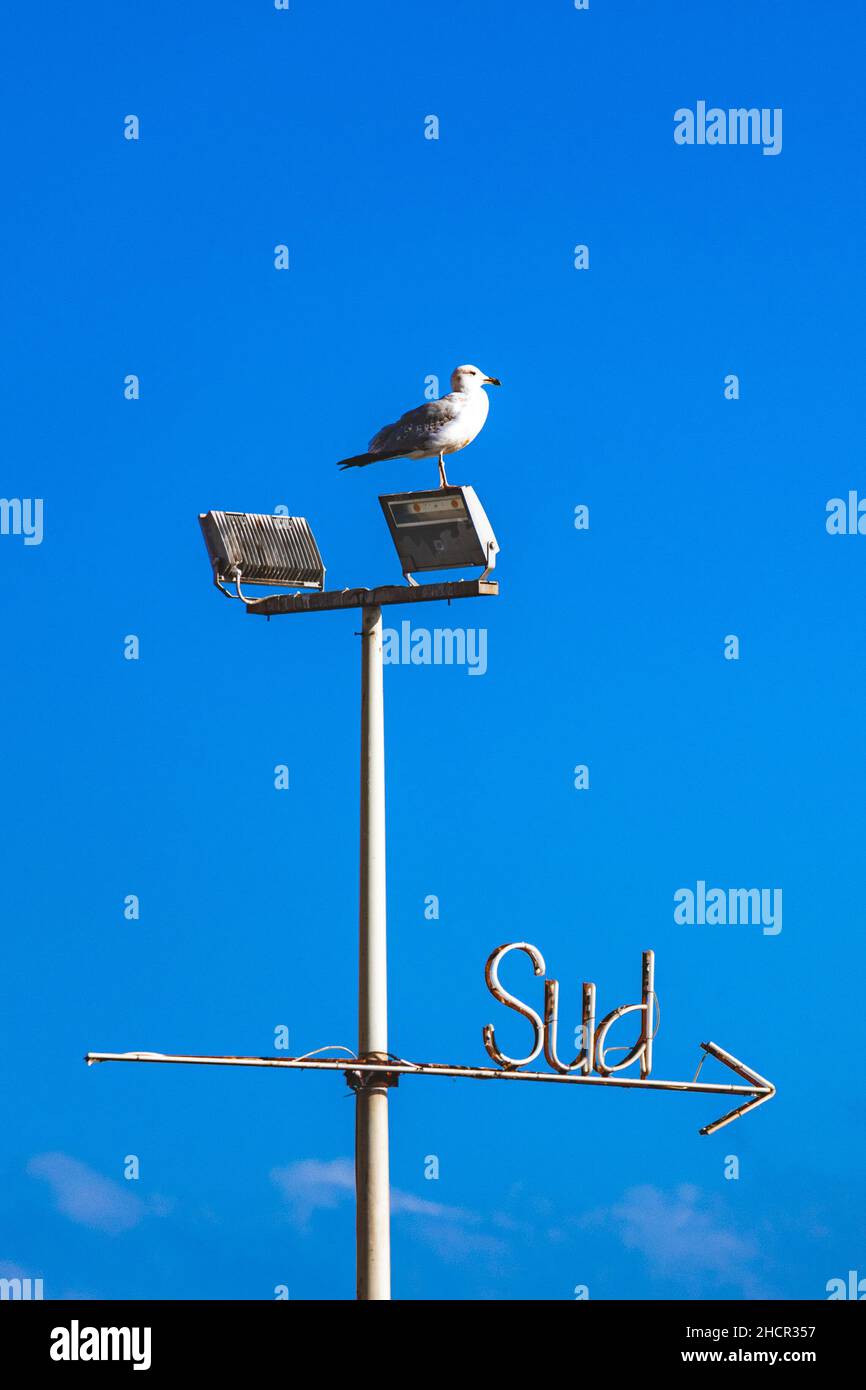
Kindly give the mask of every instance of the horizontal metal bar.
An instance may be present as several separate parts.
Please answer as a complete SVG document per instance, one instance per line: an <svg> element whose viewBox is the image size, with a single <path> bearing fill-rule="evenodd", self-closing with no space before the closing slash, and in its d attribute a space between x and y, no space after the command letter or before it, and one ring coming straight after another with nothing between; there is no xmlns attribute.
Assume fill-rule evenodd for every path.
<svg viewBox="0 0 866 1390"><path fill-rule="evenodd" d="M770 1097L775 1088L755 1085L749 1086L618 1077L540 1072L432 1064L413 1064L396 1061L375 1063L346 1059L245 1057L229 1056L174 1055L146 1052L119 1053L87 1053L84 1060L89 1064L110 1061L172 1063L209 1065L257 1066L287 1069L353 1072L411 1074L490 1080L533 1081L580 1085L703 1093Z"/></svg>
<svg viewBox="0 0 866 1390"><path fill-rule="evenodd" d="M247 612L271 617L282 614L348 609L498 595L499 587L497 581L478 579L408 585L390 585L371 589L361 588L292 594L276 594L249 601L246 606Z"/></svg>

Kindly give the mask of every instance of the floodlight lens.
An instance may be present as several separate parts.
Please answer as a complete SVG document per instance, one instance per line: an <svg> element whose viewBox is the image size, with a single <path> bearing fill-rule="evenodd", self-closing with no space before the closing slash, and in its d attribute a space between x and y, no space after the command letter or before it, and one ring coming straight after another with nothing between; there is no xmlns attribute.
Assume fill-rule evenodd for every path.
<svg viewBox="0 0 866 1390"><path fill-rule="evenodd" d="M467 486L424 492L386 495L379 499L405 575L428 570L457 569L480 566L487 571L494 566L498 545L487 517L473 489Z"/></svg>

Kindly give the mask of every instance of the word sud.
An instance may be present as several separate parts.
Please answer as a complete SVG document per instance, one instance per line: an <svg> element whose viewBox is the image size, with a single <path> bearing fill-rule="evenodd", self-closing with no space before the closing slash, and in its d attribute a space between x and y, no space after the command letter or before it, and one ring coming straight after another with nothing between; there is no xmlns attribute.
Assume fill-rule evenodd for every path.
<svg viewBox="0 0 866 1390"><path fill-rule="evenodd" d="M654 988L654 951L642 952L641 1003L621 1005L606 1015L596 1027L596 984L584 982L582 988L581 1051L571 1062L563 1063L558 1054L558 1038L559 983L554 979L544 980L544 1017L504 988L498 974L500 962L510 951L521 951L529 957L536 977L546 975L545 959L537 948L526 942L502 944L492 952L485 965L485 979L489 990L498 1001L527 1019L533 1030L533 1048L524 1058L509 1057L496 1043L494 1025L486 1025L483 1030L484 1045L492 1060L506 1070L518 1069L534 1061L542 1051L549 1066L560 1073L577 1072L608 1076L639 1062L641 1080L651 1075L653 1041L655 1034L653 1023L656 999ZM617 1020L633 1011L641 1014L640 1035L622 1060L614 1064L607 1061L607 1033Z"/></svg>

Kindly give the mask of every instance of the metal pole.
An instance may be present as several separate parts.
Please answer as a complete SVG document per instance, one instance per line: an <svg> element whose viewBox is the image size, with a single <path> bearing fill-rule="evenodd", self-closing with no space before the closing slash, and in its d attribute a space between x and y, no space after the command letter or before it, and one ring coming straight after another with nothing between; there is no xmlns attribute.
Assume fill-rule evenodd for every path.
<svg viewBox="0 0 866 1390"><path fill-rule="evenodd" d="M359 968L359 1060L388 1061L387 1011L384 718L383 694L382 623L381 607L364 607L362 625ZM356 1239L357 1299L362 1300L390 1300L390 1212L387 1083L373 1075L361 1075L356 1091Z"/></svg>

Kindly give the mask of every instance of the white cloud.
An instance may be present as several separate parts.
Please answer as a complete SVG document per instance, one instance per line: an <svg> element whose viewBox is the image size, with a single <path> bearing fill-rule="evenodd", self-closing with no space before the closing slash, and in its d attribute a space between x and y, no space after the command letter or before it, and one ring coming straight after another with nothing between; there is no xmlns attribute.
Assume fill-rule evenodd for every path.
<svg viewBox="0 0 866 1390"><path fill-rule="evenodd" d="M471 1229L480 1220L475 1213L428 1200L408 1191L391 1188L391 1214L414 1218L411 1229L444 1258L457 1257L471 1253L498 1253L504 1248L503 1241ZM292 1220L301 1228L306 1228L315 1210L333 1209L354 1197L354 1165L351 1159L340 1158L327 1161L313 1159L303 1160L271 1170L270 1177L288 1203Z"/></svg>
<svg viewBox="0 0 866 1390"><path fill-rule="evenodd" d="M39 1275L34 1275L15 1263L6 1261L0 1260L0 1278L15 1279L34 1278L43 1277Z"/></svg>
<svg viewBox="0 0 866 1390"><path fill-rule="evenodd" d="M393 1188L391 1195L391 1214L401 1213L453 1221L467 1221L476 1219L473 1213L417 1197L415 1194Z"/></svg>
<svg viewBox="0 0 866 1390"><path fill-rule="evenodd" d="M314 1210L336 1208L344 1198L350 1197L354 1192L354 1165L350 1159L338 1158L328 1161L313 1159L299 1161L280 1168L272 1168L270 1177L287 1201L291 1212L298 1225L306 1227Z"/></svg>
<svg viewBox="0 0 866 1390"><path fill-rule="evenodd" d="M730 1225L718 1202L711 1202L694 1186L683 1184L670 1193L649 1185L628 1189L620 1201L612 1206L592 1213L579 1224L593 1225L612 1224L624 1246L641 1254L647 1261L653 1275L692 1282L699 1275L708 1276L718 1284L739 1285L748 1298L760 1296L755 1264L760 1252L758 1243L753 1236L741 1234Z"/></svg>
<svg viewBox="0 0 866 1390"><path fill-rule="evenodd" d="M58 1210L74 1222L114 1234L136 1227L148 1212L146 1204L121 1184L103 1176L84 1163L60 1152L35 1155L26 1166L29 1174L46 1182L52 1191Z"/></svg>
<svg viewBox="0 0 866 1390"><path fill-rule="evenodd" d="M344 1199L353 1197L355 1187L354 1166L351 1159L340 1158L328 1161L312 1159L299 1161L270 1171L271 1179L287 1200L298 1223L306 1225L312 1212L318 1209L334 1209ZM452 1208L419 1197L414 1193L391 1188L391 1214L406 1214L454 1220L466 1220L468 1214L457 1208Z"/></svg>

